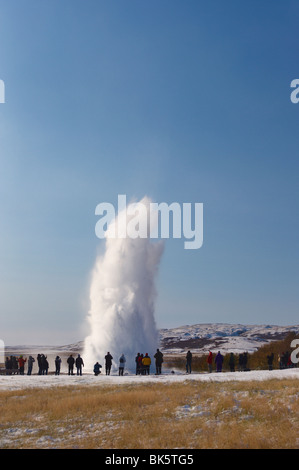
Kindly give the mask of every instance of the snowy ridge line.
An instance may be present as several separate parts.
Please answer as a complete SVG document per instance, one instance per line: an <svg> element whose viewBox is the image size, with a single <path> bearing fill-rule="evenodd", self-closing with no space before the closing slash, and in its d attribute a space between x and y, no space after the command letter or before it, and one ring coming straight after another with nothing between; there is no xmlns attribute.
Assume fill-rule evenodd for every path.
<svg viewBox="0 0 299 470"><path fill-rule="evenodd" d="M223 353L228 352L240 353L245 351L250 352L254 352L263 345L272 341L283 339L291 332L299 333L299 325L290 325L286 326L272 325L267 324L261 325L231 324L219 323L211 324L204 324L186 325L170 329L160 329L160 342L164 353L180 354L186 351L186 349L191 349L195 352L201 353L205 353L210 350L214 352L220 349Z"/></svg>

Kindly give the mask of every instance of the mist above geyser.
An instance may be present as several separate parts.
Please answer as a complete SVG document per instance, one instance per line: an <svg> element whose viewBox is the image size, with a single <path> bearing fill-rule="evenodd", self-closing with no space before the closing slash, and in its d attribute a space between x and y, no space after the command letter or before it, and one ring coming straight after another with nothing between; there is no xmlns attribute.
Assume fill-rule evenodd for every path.
<svg viewBox="0 0 299 470"><path fill-rule="evenodd" d="M158 333L154 314L156 295L155 281L164 246L162 241L153 241L149 236L144 238L119 237L109 237L109 233L118 233L118 226L127 223L134 223L134 213L138 213L139 223L147 224L148 234L151 207L149 198L145 197L139 202L130 204L120 212L110 223L105 235L105 249L104 254L97 257L91 278L90 293L90 309L87 316L91 334L85 339L84 355L85 369L91 369L97 360L105 369L105 356L109 350L113 358L113 367L118 367L119 358L123 352L126 357L126 370L135 370L135 358L137 353L147 353L152 356L158 346Z"/></svg>

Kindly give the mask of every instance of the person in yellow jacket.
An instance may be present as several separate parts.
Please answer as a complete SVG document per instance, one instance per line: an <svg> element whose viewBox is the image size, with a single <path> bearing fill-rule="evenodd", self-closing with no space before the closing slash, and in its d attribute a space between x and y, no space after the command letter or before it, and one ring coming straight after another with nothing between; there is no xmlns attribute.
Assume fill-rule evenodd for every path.
<svg viewBox="0 0 299 470"><path fill-rule="evenodd" d="M150 356L148 356L148 353L146 353L142 360L142 363L144 368L144 372L145 376L147 373L148 375L150 374L150 370L151 360Z"/></svg>

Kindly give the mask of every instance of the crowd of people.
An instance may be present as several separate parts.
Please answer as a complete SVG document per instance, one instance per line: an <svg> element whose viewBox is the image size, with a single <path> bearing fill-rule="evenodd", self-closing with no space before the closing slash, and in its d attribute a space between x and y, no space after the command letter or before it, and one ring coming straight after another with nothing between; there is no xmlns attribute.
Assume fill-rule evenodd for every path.
<svg viewBox="0 0 299 470"><path fill-rule="evenodd" d="M138 352L135 358L136 375L150 375L150 369L152 362L150 355L146 352L145 354ZM154 356L155 361L156 375L160 375L161 374L163 359L163 354L158 348ZM108 351L105 357L105 369L106 375L110 375L112 364L113 357ZM124 375L124 371L126 360L125 354L122 354L119 359L118 364L118 372L120 376ZM99 375L102 366L97 362L94 366L94 371L95 375Z"/></svg>
<svg viewBox="0 0 299 470"><path fill-rule="evenodd" d="M27 364L27 375L32 375L33 364L36 362L38 367L37 375L48 375L49 363L46 355L42 354L38 354L36 359L30 354L27 360L23 355L17 356L12 356L6 357L5 364L5 369L7 375L17 374L24 375L25 367L26 362ZM68 375L74 375L74 365L77 369L77 375L82 375L82 367L85 365L79 353L76 360L71 353L67 360L68 368ZM56 356L55 361L55 375L60 375L62 360L59 356Z"/></svg>
<svg viewBox="0 0 299 470"><path fill-rule="evenodd" d="M24 375L25 365L27 361L27 375L32 375L33 363L37 362L38 370L37 375L48 375L49 367L49 363L46 355L42 354L38 354L36 360L31 354L27 360L23 355L6 357L5 364L6 375L17 374ZM149 375L152 362L150 355L148 353L142 354L138 353L135 359L136 367L136 375ZM76 369L76 374L81 376L83 371L84 363L83 359L79 353L76 358L71 353L66 360L68 375L75 375L75 367ZM154 356L157 375L161 374L161 370L163 361L163 354L158 348ZM109 351L105 356L105 369L106 375L110 375L113 359L113 358ZM126 357L122 353L118 361L118 372L120 376L123 376L126 362ZM54 363L55 363L55 375L60 375L61 370L62 360L60 356L56 356ZM97 361L94 365L93 370L95 376L99 375L101 373L102 365Z"/></svg>
<svg viewBox="0 0 299 470"><path fill-rule="evenodd" d="M248 362L248 353L246 352L240 353L238 356L231 352L229 356L229 360L228 363L230 372L235 372L236 370L243 371L249 371ZM224 357L219 350L214 359L211 351L210 350L207 359L209 373L213 371L213 364L215 361L216 372L221 372L223 367ZM277 355L277 366L279 369L283 369L295 367L295 365L291 359L291 354L287 351ZM268 369L272 371L275 366L275 356L273 352L266 356L267 359Z"/></svg>
<svg viewBox="0 0 299 470"><path fill-rule="evenodd" d="M248 371L249 369L247 364L248 358L247 352L241 353L237 357L232 351L229 356L229 363L228 361L230 372L235 372L237 366L237 370L242 371ZM213 354L210 350L207 359L208 367L208 371L211 373L213 370L213 363L215 363L216 372L222 372L223 367L224 357L219 350L214 359Z"/></svg>
<svg viewBox="0 0 299 470"><path fill-rule="evenodd" d="M38 375L47 375L49 370L49 363L45 354L38 354L36 360L30 354L27 360L23 355L6 357L5 368L7 375L16 374L24 375L25 365L27 362L27 375L32 375L33 363L37 362L38 370ZM245 352L235 355L232 351L229 356L228 364L230 372L241 371L249 371L248 364L248 354ZM136 375L150 375L152 360L148 353L145 354L138 352L135 358L136 371ZM76 367L76 374L82 376L84 364L82 357L78 353L76 359L72 354L66 359L68 375L75 375L74 371ZM222 372L223 368L224 358L220 351L214 356L210 350L207 356L207 364L209 373L213 372L214 365L216 372ZM277 356L277 364L280 369L294 367L291 358L290 353L287 351ZM153 356L155 365L155 375L160 375L162 372L163 354L158 348ZM109 351L105 356L105 371L106 375L110 375L113 362L113 358ZM118 375L123 377L126 363L126 357L122 353L118 360ZM186 355L186 373L191 375L192 367L192 354L189 349ZM55 375L60 375L62 360L60 356L56 356L55 361ZM269 370L273 370L274 362L274 352L266 356ZM102 366L98 361L94 365L93 370L95 377L101 373Z"/></svg>

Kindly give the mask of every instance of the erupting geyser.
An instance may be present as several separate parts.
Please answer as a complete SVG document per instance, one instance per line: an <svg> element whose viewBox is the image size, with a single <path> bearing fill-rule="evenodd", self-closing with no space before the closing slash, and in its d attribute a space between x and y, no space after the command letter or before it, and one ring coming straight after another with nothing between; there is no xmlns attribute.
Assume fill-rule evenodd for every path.
<svg viewBox="0 0 299 470"><path fill-rule="evenodd" d="M102 373L105 366L104 358L108 351L112 354L114 366L118 366L119 358L123 352L127 358L126 369L133 371L135 367L135 357L138 352L153 355L158 345L158 334L154 314L154 306L156 294L155 285L155 278L163 250L163 244L160 240L153 242L149 236L145 238L117 238L108 236L110 230L117 230L118 224L134 222L133 217L128 213L129 205L110 224L106 233L105 248L105 253L97 258L92 276L90 291L90 308L88 317L91 333L85 340L84 358L85 368L91 369L97 360L103 367ZM142 221L149 227L150 200L146 197L133 206L138 210L138 204L143 205L139 215L147 219Z"/></svg>

